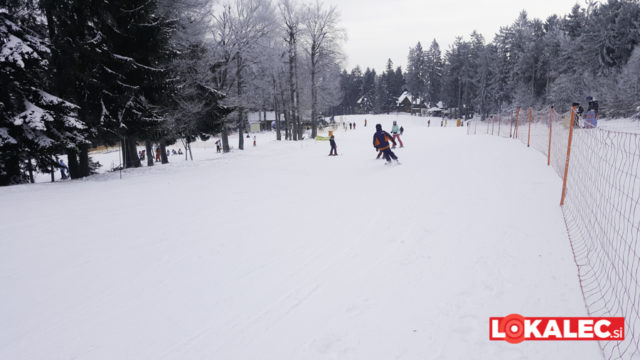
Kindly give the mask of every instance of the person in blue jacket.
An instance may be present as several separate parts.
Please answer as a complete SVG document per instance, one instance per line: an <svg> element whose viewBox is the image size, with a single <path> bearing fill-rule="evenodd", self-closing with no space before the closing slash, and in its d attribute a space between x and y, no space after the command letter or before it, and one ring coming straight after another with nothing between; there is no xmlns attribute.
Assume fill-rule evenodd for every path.
<svg viewBox="0 0 640 360"><path fill-rule="evenodd" d="M390 164L392 159L399 163L397 156L391 151L389 141L391 141L395 147L396 143L392 136L388 133L382 130L381 124L376 124L376 131L373 137L373 145L377 150L382 152L387 164Z"/></svg>

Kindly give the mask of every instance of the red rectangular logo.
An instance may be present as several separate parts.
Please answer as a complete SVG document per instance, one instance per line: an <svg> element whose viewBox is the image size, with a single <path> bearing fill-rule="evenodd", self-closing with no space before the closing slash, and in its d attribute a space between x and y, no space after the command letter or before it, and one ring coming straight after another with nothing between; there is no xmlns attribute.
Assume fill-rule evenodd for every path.
<svg viewBox="0 0 640 360"><path fill-rule="evenodd" d="M585 341L589 340L602 341L623 341L625 332L623 317L524 317L518 314L512 314L505 317L490 317L490 340L500 340L515 344L524 341L574 341L578 340Z"/></svg>

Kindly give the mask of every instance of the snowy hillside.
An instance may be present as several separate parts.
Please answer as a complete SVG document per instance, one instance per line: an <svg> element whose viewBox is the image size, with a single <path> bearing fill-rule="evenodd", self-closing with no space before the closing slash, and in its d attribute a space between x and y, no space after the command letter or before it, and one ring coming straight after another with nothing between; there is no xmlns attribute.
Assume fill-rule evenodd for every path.
<svg viewBox="0 0 640 360"><path fill-rule="evenodd" d="M425 118L391 115L344 117L357 123L357 130L336 130L339 157L329 157L329 142L275 142L271 134L258 135L258 146L219 157L212 146L199 148L194 162L174 161L170 165L124 171L122 181L116 173L101 174L84 180L0 188L0 359L383 359L597 359L600 354L595 342L527 342L517 345L488 341L489 317L518 313L528 316L582 316L586 313L559 205L560 180L534 150L498 137L467 136L464 128L441 128L435 118L428 129ZM379 121L389 131L393 119L404 127L404 148L395 150L403 165L385 167L372 147L373 126Z"/></svg>

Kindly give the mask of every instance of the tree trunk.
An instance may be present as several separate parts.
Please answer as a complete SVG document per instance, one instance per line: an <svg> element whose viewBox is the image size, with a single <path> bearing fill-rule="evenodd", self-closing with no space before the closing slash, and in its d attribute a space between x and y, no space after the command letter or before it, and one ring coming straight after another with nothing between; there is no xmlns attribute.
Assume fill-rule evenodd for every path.
<svg viewBox="0 0 640 360"><path fill-rule="evenodd" d="M280 115L277 97L276 92L277 90L275 86L275 79L274 81L274 102L275 122L277 141L281 141L280 120Z"/></svg>
<svg viewBox="0 0 640 360"><path fill-rule="evenodd" d="M239 136L238 141L239 139L238 148L241 150L245 149L244 148L244 124L242 110L240 106L238 109L238 132Z"/></svg>
<svg viewBox="0 0 640 360"><path fill-rule="evenodd" d="M83 144L81 146L80 144L79 162L80 177L88 177L90 174L89 161L89 157L88 152L89 148L88 144Z"/></svg>
<svg viewBox="0 0 640 360"><path fill-rule="evenodd" d="M67 151L68 161L69 175L71 179L76 179L81 177L80 174L77 153L75 150L69 150Z"/></svg>
<svg viewBox="0 0 640 360"><path fill-rule="evenodd" d="M164 141L161 141L160 143L161 155L161 160L162 164L166 164L169 163L166 150L166 145Z"/></svg>
<svg viewBox="0 0 640 360"><path fill-rule="evenodd" d="M238 125L239 143L238 148L243 151L244 147L244 127L243 109L241 104L242 90L242 58L240 54L237 54L236 59L236 67L237 89L237 93L239 105L237 110L238 114Z"/></svg>
<svg viewBox="0 0 640 360"><path fill-rule="evenodd" d="M185 161L189 160L188 159L188 143L189 145L188 139L190 138L186 137L183 141L182 139L182 143L185 151L184 150Z"/></svg>
<svg viewBox="0 0 640 360"><path fill-rule="evenodd" d="M284 122L285 140L289 140L291 139L289 129L290 115L289 110L287 107L286 94L284 86L283 87L281 83L280 90L280 96L281 100L282 108L280 112L284 114Z"/></svg>
<svg viewBox="0 0 640 360"><path fill-rule="evenodd" d="M297 142L299 133L298 130L299 123L298 119L299 117L298 102L299 98L297 92L297 65L296 36L294 31L290 29L289 34L289 81L291 104L291 113L290 118L293 123L293 140Z"/></svg>
<svg viewBox="0 0 640 360"><path fill-rule="evenodd" d="M301 117L300 110L300 103L298 87L297 67L297 63L296 65L295 77L296 97L296 119L298 130L298 140L302 140L303 138L303 132L304 130Z"/></svg>
<svg viewBox="0 0 640 360"><path fill-rule="evenodd" d="M152 143L148 140L146 140L145 143L146 158L147 162L147 166L152 166L154 165L153 152L153 148Z"/></svg>
<svg viewBox="0 0 640 360"><path fill-rule="evenodd" d="M30 183L35 183L35 181L33 171L33 166L31 158L29 157L27 160L27 168L29 176Z"/></svg>
<svg viewBox="0 0 640 360"><path fill-rule="evenodd" d="M316 57L315 44L312 44L311 59L311 78L312 108L311 114L312 118L311 121L312 125L312 129L311 138L315 139L317 132L317 97L316 74Z"/></svg>
<svg viewBox="0 0 640 360"><path fill-rule="evenodd" d="M125 159L125 168L136 168L141 166L139 158L137 154L136 139L133 137L127 137L124 141L125 145L125 149L124 153Z"/></svg>
<svg viewBox="0 0 640 360"><path fill-rule="evenodd" d="M226 122L223 121L223 126L221 134L221 138L222 142L223 152L226 153L230 152L229 141L227 129Z"/></svg>
<svg viewBox="0 0 640 360"><path fill-rule="evenodd" d="M191 148L191 142L189 142L191 141L187 142L187 145L188 149L187 149L189 154L190 160L193 161L193 158Z"/></svg>

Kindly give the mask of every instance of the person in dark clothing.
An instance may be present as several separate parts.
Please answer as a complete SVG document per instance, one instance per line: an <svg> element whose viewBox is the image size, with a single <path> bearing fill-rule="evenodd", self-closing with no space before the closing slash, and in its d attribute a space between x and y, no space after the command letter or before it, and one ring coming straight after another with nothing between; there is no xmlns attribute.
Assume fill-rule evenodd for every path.
<svg viewBox="0 0 640 360"><path fill-rule="evenodd" d="M397 156L391 151L389 141L396 145L395 141L392 136L388 133L382 130L381 124L376 124L376 132L373 137L373 145L377 150L382 152L387 164L390 164L392 159L399 163Z"/></svg>
<svg viewBox="0 0 640 360"><path fill-rule="evenodd" d="M404 129L401 125L400 130L400 135L403 135Z"/></svg>
<svg viewBox="0 0 640 360"><path fill-rule="evenodd" d="M331 148L329 156L334 156L338 155L337 152L337 146L333 134L330 138L330 144Z"/></svg>

